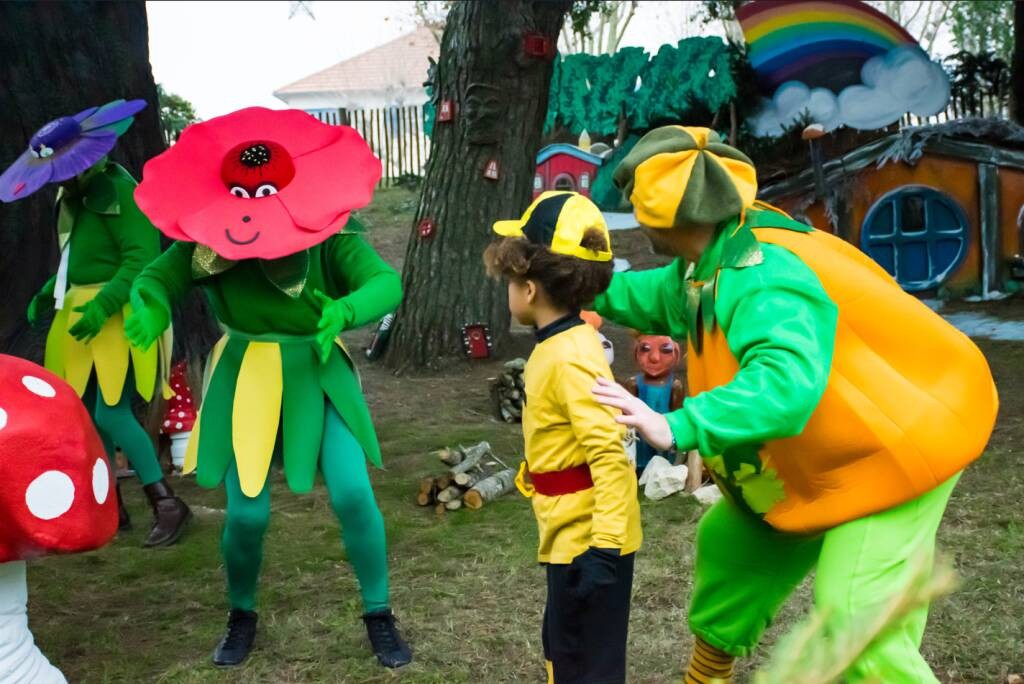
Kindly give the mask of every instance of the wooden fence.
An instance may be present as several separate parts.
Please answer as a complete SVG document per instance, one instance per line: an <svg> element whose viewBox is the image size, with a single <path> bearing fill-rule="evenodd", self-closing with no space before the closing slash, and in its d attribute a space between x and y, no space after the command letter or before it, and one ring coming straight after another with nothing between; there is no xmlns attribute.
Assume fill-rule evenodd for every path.
<svg viewBox="0 0 1024 684"><path fill-rule="evenodd" d="M1009 95L984 95L970 99L953 97L945 110L929 117L922 117L912 114L905 114L900 121L901 128L936 124L971 117L994 118L1009 118Z"/></svg>
<svg viewBox="0 0 1024 684"><path fill-rule="evenodd" d="M394 186L403 175L423 176L430 151L430 139L424 130L424 107L418 106L356 110L340 109L313 113L322 122L333 125L347 124L358 130L382 163L383 171L380 187Z"/></svg>

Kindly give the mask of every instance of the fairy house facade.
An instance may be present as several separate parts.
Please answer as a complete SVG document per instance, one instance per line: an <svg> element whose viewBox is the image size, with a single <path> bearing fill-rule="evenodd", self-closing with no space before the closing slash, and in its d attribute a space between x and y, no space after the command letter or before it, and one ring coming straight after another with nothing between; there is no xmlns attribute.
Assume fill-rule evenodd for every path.
<svg viewBox="0 0 1024 684"><path fill-rule="evenodd" d="M562 190L575 191L589 197L591 193L591 188L603 159L574 145L558 143L543 147L537 155L533 191L534 198L547 190Z"/></svg>
<svg viewBox="0 0 1024 684"><path fill-rule="evenodd" d="M968 120L904 130L869 143L824 163L817 184L813 168L762 188L759 197L822 229L831 231L862 249L898 280L906 290L924 295L959 296L1018 291L1024 283L1024 152L1024 128L1003 120Z"/></svg>

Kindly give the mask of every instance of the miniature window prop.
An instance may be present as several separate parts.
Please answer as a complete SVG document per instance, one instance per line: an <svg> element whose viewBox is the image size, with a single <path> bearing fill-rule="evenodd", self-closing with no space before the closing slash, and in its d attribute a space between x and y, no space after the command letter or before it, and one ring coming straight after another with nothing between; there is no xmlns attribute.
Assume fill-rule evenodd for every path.
<svg viewBox="0 0 1024 684"><path fill-rule="evenodd" d="M484 324L467 324L463 329L463 341L464 351L467 357L473 359L485 359L490 358L493 350L493 344L488 326Z"/></svg>
<svg viewBox="0 0 1024 684"><path fill-rule="evenodd" d="M904 186L885 195L871 207L862 226L861 237L861 248L896 279L905 290L915 292L940 286L963 261L968 250L968 223L965 212L954 199L943 193L925 186Z"/></svg>

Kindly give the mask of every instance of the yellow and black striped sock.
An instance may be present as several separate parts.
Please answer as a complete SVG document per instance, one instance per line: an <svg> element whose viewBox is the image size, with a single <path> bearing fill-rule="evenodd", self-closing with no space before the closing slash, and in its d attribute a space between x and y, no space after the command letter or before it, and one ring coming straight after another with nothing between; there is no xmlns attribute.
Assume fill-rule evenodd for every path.
<svg viewBox="0 0 1024 684"><path fill-rule="evenodd" d="M696 638L686 674L684 680L684 684L709 684L713 682L721 682L727 684L732 681L734 657L708 644L699 638Z"/></svg>

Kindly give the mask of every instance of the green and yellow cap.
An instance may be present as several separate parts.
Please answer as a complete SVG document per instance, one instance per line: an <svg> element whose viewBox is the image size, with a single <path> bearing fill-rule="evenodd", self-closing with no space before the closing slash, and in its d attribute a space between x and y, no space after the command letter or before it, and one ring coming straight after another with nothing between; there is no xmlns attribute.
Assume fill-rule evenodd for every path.
<svg viewBox="0 0 1024 684"><path fill-rule="evenodd" d="M537 197L520 219L496 221L493 225L494 232L504 237L521 237L549 248L554 253L597 262L606 262L612 259L612 251L594 251L581 246L584 235L591 229L598 229L610 247L610 240L606 223L598 207L587 198L575 192L561 191L547 191Z"/></svg>
<svg viewBox="0 0 1024 684"><path fill-rule="evenodd" d="M753 204L757 190L756 172L752 162L744 153L722 142L717 133L708 128L676 126L666 126L652 130L641 138L615 171L613 178L616 185L632 203L638 222L652 228L671 228L681 223L717 224L741 214Z"/></svg>

